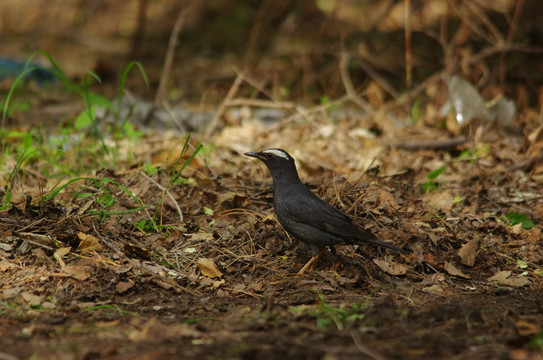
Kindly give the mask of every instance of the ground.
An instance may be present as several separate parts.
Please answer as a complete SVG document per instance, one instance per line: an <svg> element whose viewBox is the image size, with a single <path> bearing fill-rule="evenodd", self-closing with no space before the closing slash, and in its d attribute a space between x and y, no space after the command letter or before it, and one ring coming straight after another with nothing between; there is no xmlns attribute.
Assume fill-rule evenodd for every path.
<svg viewBox="0 0 543 360"><path fill-rule="evenodd" d="M499 359L528 360L543 359L543 129L540 110L543 106L540 1L365 1L251 2L107 1L20 0L0 3L2 42L0 49L0 149L0 359ZM302 182L380 239L406 250L406 254L369 246L341 246L328 250L312 271L298 274L312 252L282 230L273 213L271 176L263 164L242 154L272 147L285 148L295 159ZM28 59L47 68L19 78Z"/></svg>
<svg viewBox="0 0 543 360"><path fill-rule="evenodd" d="M420 358L535 359L539 357L543 317L541 275L541 235L537 227L512 226L495 214L508 206L541 212L543 200L528 180L521 188L525 198L519 206L506 186L485 192L500 180L498 175L475 176L441 184L439 189L426 195L414 172L385 177L368 171L354 183L328 172L310 178L309 187L377 234L410 252L406 255L371 247L338 247L337 254L327 253L313 272L302 275L295 274L309 257L309 251L285 234L275 220L271 202L271 183L266 170L251 160L239 159L236 175L219 175L213 180L207 168L195 166L193 183L172 186L169 191L180 203L185 223L176 222L177 211L165 199L161 219L172 222L167 231L143 231L134 226L145 211L128 212L138 206L129 196L119 196L109 216L80 209L99 206L96 197L119 188L107 182L102 190L92 183L64 191L65 196L34 202L29 198L2 213L2 326L1 347L4 353L20 358L80 359L105 358L281 358L298 359ZM162 197L163 192L139 174L104 172L96 175L126 185L146 205ZM455 172L471 172L479 165L468 161L455 164ZM519 171L508 174L500 171L510 185L524 175ZM168 171L159 172L157 182L167 182ZM452 196L463 198L453 205ZM92 199L76 195L93 194Z"/></svg>

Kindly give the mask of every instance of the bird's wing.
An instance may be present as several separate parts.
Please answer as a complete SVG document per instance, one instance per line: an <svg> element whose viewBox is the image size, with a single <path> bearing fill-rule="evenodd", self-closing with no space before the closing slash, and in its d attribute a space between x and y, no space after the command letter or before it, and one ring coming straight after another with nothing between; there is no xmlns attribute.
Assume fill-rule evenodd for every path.
<svg viewBox="0 0 543 360"><path fill-rule="evenodd" d="M368 240L377 239L374 235L364 230L354 223L351 219L331 205L323 201L310 191L307 190L306 196L297 196L295 201L289 202L289 215L297 221L311 226L343 238L354 238Z"/></svg>

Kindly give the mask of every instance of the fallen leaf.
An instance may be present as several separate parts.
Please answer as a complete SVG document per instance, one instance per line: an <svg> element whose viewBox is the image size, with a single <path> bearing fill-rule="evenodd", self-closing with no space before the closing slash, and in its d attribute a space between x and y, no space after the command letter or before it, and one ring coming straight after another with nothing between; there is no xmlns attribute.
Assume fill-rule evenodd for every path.
<svg viewBox="0 0 543 360"><path fill-rule="evenodd" d="M323 282L321 282L314 280L301 280L296 282L296 285L297 289L302 290L326 291L334 291L335 289L330 285Z"/></svg>
<svg viewBox="0 0 543 360"><path fill-rule="evenodd" d="M99 240L96 237L79 232L77 235L78 237L81 241L77 249L77 251L84 252L89 252L93 250L102 250L103 247Z"/></svg>
<svg viewBox="0 0 543 360"><path fill-rule="evenodd" d="M4 271L11 268L18 268L18 266L10 262L5 260L1 260L0 263L0 271Z"/></svg>
<svg viewBox="0 0 543 360"><path fill-rule="evenodd" d="M71 265L63 267L63 271L78 280L82 281L87 279L88 277L86 270L84 266L78 266Z"/></svg>
<svg viewBox="0 0 543 360"><path fill-rule="evenodd" d="M217 197L217 202L224 208L229 208L233 206L236 207L243 207L247 206L248 202L248 198L245 194L241 194L234 192L226 192L224 193L219 193Z"/></svg>
<svg viewBox="0 0 543 360"><path fill-rule="evenodd" d="M408 270L409 270L409 266L408 266L404 264L397 263L390 261L388 262L383 260L377 259L373 259L373 262L379 266L383 271L395 276L400 275L405 275Z"/></svg>
<svg viewBox="0 0 543 360"><path fill-rule="evenodd" d="M39 296L32 294L28 292L25 292L21 293L21 297L25 300L24 301L30 305L37 305L41 304L41 299Z"/></svg>
<svg viewBox="0 0 543 360"><path fill-rule="evenodd" d="M377 196L379 199L380 203L390 208L391 208L395 209L399 207L392 193L389 191L383 188L378 188L377 191Z"/></svg>
<svg viewBox="0 0 543 360"><path fill-rule="evenodd" d="M452 209L454 197L447 191L436 191L428 193L424 196L424 200L430 209L431 210L437 209L445 213L447 213Z"/></svg>
<svg viewBox="0 0 543 360"><path fill-rule="evenodd" d="M445 292L444 291L442 287L436 284L429 286L422 289L422 291L428 293L432 294L441 295Z"/></svg>
<svg viewBox="0 0 543 360"><path fill-rule="evenodd" d="M134 283L129 281L121 281L117 283L116 287L115 287L117 292L122 293L126 292L128 290L134 286Z"/></svg>
<svg viewBox="0 0 543 360"><path fill-rule="evenodd" d="M202 258L197 261L197 265L200 270L204 276L211 277L209 278L217 277L221 278L223 274L218 268L212 260Z"/></svg>
<svg viewBox="0 0 543 360"><path fill-rule="evenodd" d="M195 295L195 293L194 293L188 289L183 287L177 283L174 279L170 278L165 278L158 276L152 276L151 281L164 289L169 290L173 289L174 290L178 293L185 292Z"/></svg>
<svg viewBox="0 0 543 360"><path fill-rule="evenodd" d="M213 240L213 235L212 233L204 232L199 232L201 233L186 234L190 241L209 241Z"/></svg>
<svg viewBox="0 0 543 360"><path fill-rule="evenodd" d="M520 336L529 336L534 335L540 332L541 331L541 327L533 320L527 320L519 319L515 324L515 326Z"/></svg>
<svg viewBox="0 0 543 360"><path fill-rule="evenodd" d="M478 250L479 240L477 239L473 239L462 246L460 250L458 252L459 257L461 258L461 262L463 265L470 266L470 267L474 266L476 254L477 248Z"/></svg>
<svg viewBox="0 0 543 360"><path fill-rule="evenodd" d="M449 262L445 262L444 265L444 270L446 271L451 275L460 277L468 279L472 278L470 276L470 275L464 273Z"/></svg>
<svg viewBox="0 0 543 360"><path fill-rule="evenodd" d="M515 287L521 287L526 285L530 283L530 281L528 278L521 276L515 276L511 277L511 271L500 271L493 276L487 279L491 282L496 282L500 284Z"/></svg>
<svg viewBox="0 0 543 360"><path fill-rule="evenodd" d="M435 268L439 267L438 266L437 261L436 263L434 256L431 254L427 253L423 255L424 262L425 262L429 265Z"/></svg>
<svg viewBox="0 0 543 360"><path fill-rule="evenodd" d="M511 271L500 271L493 276L489 278L488 277L488 281L492 281L501 282L508 278L511 274Z"/></svg>
<svg viewBox="0 0 543 360"><path fill-rule="evenodd" d="M64 247L56 250L54 254L54 257L58 262L62 269L63 268L66 266L63 260L62 261L62 257L69 253L71 249L70 247Z"/></svg>

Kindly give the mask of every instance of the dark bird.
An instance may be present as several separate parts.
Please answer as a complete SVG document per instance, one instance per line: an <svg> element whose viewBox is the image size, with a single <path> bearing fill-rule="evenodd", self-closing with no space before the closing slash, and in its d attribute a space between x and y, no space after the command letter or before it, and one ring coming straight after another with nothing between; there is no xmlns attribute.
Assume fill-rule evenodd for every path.
<svg viewBox="0 0 543 360"><path fill-rule="evenodd" d="M323 201L307 188L301 181L297 172L294 159L283 149L271 148L258 152L246 152L246 156L254 157L262 161L270 170L273 180L273 203L278 221L289 234L310 246L314 257L299 271L302 273L315 263L324 252L326 246L333 247L337 245L371 244L395 250L402 253L407 252L385 242L378 240L376 236L356 224L347 216L331 205Z"/></svg>

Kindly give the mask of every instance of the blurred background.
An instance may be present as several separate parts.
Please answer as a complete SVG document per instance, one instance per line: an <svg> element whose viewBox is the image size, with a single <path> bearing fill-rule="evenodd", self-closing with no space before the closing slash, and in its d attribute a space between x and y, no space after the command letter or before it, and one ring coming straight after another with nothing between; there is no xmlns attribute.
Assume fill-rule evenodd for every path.
<svg viewBox="0 0 543 360"><path fill-rule="evenodd" d="M183 102L216 104L224 97L236 76L234 69L247 72L274 101L286 99L318 104L325 97L337 97L346 93L339 69L342 55L348 54L348 69L354 89L360 93L370 94L368 100L377 106L412 89L440 71L460 75L476 87L486 99L504 95L514 100L517 108L529 107L540 108L543 100L543 3L535 0L449 0L404 1L392 0L237 1L111 0L20 0L0 2L0 58L25 62L34 51L46 50L69 77L81 78L86 70L97 72L104 84L100 91L115 93L120 73L129 61L139 60L147 72L151 86L149 90L135 71L127 78L131 91L151 99L155 96L176 20L180 23L165 100L174 103ZM9 89L8 70L4 64L2 90ZM422 96L431 97L439 96L438 89L425 88ZM246 96L267 97L254 89L244 89ZM46 67L48 62L38 58Z"/></svg>

